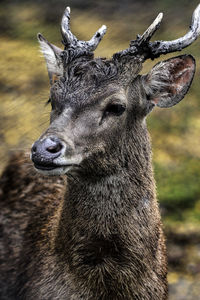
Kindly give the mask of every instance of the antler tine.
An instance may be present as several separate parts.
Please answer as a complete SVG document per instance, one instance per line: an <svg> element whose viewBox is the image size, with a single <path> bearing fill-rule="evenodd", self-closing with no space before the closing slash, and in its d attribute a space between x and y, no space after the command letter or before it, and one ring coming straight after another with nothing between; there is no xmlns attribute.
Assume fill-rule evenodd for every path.
<svg viewBox="0 0 200 300"><path fill-rule="evenodd" d="M162 54L166 54L171 52L180 51L194 42L200 34L200 3L193 13L189 32L184 36L175 40L169 41L160 41L150 42L150 39L153 35L160 25L163 15L161 12L154 21L149 27L143 34L142 36L138 35L136 40L131 41L129 48L118 53L114 54L113 59L119 59L127 55L132 56L137 56L143 61L149 58L153 59L160 56Z"/></svg>
<svg viewBox="0 0 200 300"><path fill-rule="evenodd" d="M63 39L63 42L66 48L70 46L74 47L75 48L81 48L87 51L94 51L102 39L104 35L106 32L106 26L104 25L99 29L89 41L81 41L77 39L75 35L74 36L70 30L70 9L71 8L67 7L63 15L61 23L61 31Z"/></svg>
<svg viewBox="0 0 200 300"><path fill-rule="evenodd" d="M159 41L153 42L149 44L149 48L151 52L154 57L157 57L162 54L166 54L172 52L179 51L193 43L197 38L200 34L200 3L195 10L192 16L192 18L189 32L184 36L175 40L171 41Z"/></svg>
<svg viewBox="0 0 200 300"><path fill-rule="evenodd" d="M121 51L115 54L114 54L113 58L118 58L123 56L130 55L132 56L138 54L140 51L140 55L141 55L143 46L145 45L146 46L151 38L155 32L159 27L161 23L163 17L163 13L159 13L159 14L153 22L147 29L143 34L141 37L141 35L137 35L137 39L132 41L131 40L130 46L129 48Z"/></svg>
<svg viewBox="0 0 200 300"><path fill-rule="evenodd" d="M88 42L87 40L87 43L91 51L94 51L95 50L102 39L106 32L107 28L105 25L102 25L100 29L97 31L96 32L93 36Z"/></svg>
<svg viewBox="0 0 200 300"><path fill-rule="evenodd" d="M141 44L146 41L149 41L155 32L159 27L161 23L163 17L163 13L159 13L155 20L153 22L143 34L139 39Z"/></svg>
<svg viewBox="0 0 200 300"><path fill-rule="evenodd" d="M77 39L72 33L70 30L70 7L67 7L64 12L61 23L61 32L63 39L63 41L66 46L71 45L77 44Z"/></svg>

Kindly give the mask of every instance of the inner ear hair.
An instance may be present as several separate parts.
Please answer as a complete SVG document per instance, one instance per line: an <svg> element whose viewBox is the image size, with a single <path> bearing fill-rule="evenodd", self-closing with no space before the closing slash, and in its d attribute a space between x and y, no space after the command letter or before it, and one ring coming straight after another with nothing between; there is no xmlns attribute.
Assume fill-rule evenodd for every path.
<svg viewBox="0 0 200 300"><path fill-rule="evenodd" d="M165 72L161 72L160 69L163 68L164 70L164 62L160 62L159 64L155 65L153 69L147 74L143 76L142 77L142 81L143 87L147 96L148 101L149 100L152 100L153 97L161 91L166 89L169 85L169 72L167 69Z"/></svg>
<svg viewBox="0 0 200 300"><path fill-rule="evenodd" d="M63 74L63 65L62 60L60 55L62 51L61 49L50 43L39 33L38 36L38 40L40 44L41 51L43 54L46 61L47 68L49 76L50 82L52 84L56 81L59 79L57 78Z"/></svg>
<svg viewBox="0 0 200 300"><path fill-rule="evenodd" d="M195 62L194 58L190 55L181 55L161 62L155 65L150 72L142 77L142 83L143 87L148 99L147 100L160 107L169 107L175 105L183 99L189 88L191 84L195 71Z"/></svg>

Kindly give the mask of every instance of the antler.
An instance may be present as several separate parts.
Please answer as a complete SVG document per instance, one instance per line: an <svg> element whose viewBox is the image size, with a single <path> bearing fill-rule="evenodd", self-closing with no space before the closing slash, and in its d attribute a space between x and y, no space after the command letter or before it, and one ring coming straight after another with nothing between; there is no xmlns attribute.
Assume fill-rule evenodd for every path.
<svg viewBox="0 0 200 300"><path fill-rule="evenodd" d="M70 9L71 8L67 7L63 15L61 23L61 32L63 39L63 44L65 45L65 49L72 48L80 48L83 50L89 51L93 51L95 50L105 34L107 29L105 25L102 26L94 35L89 41L81 41L77 39L75 35L74 36L70 30L70 23L69 25L70 19Z"/></svg>
<svg viewBox="0 0 200 300"><path fill-rule="evenodd" d="M137 56L136 55L140 56L142 60L146 60L148 58L154 59L154 58L158 57L162 54L166 54L171 52L180 51L194 42L200 34L200 3L193 13L189 32L184 36L178 39L171 41L160 41L150 42L150 39L159 27L162 20L163 15L161 12L154 21L149 27L143 34L142 36L138 35L136 40L132 41L129 48L120 52L116 53L113 57L118 59L121 57L128 55L133 56Z"/></svg>

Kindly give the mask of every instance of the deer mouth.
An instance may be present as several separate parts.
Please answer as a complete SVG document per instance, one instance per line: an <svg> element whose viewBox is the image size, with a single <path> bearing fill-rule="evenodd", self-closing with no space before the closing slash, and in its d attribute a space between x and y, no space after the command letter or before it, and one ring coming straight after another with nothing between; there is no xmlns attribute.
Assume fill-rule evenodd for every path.
<svg viewBox="0 0 200 300"><path fill-rule="evenodd" d="M52 164L46 165L38 164L34 163L34 167L39 170L49 171L54 170L60 168L67 168L72 166L71 164L61 165Z"/></svg>
<svg viewBox="0 0 200 300"><path fill-rule="evenodd" d="M66 174L69 172L73 171L77 172L79 168L80 163L82 160L82 158L78 156L67 158L63 155L58 155L60 156L53 159L49 159L49 157L45 157L44 155L35 155L33 156L31 152L31 160L33 161L35 170L39 173L46 176L58 176Z"/></svg>
<svg viewBox="0 0 200 300"><path fill-rule="evenodd" d="M58 176L66 174L72 169L73 165L71 164L60 165L56 164L42 164L34 163L34 166L37 172L43 175L48 176Z"/></svg>

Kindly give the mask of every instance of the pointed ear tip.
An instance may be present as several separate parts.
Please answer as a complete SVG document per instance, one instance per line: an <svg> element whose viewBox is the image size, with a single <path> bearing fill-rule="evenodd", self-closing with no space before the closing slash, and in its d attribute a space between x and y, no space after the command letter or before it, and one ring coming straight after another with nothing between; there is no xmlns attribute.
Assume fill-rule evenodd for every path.
<svg viewBox="0 0 200 300"><path fill-rule="evenodd" d="M188 56L195 64L196 62L196 61L194 57L190 54Z"/></svg>
<svg viewBox="0 0 200 300"><path fill-rule="evenodd" d="M190 54L187 54L183 55L180 57L184 59L186 64L190 66L190 68L195 70L196 66L196 61L194 57Z"/></svg>
<svg viewBox="0 0 200 300"><path fill-rule="evenodd" d="M184 54L177 57L180 57L178 58L185 59L189 59L193 62L195 63L195 57L194 59L193 55L189 54Z"/></svg>

